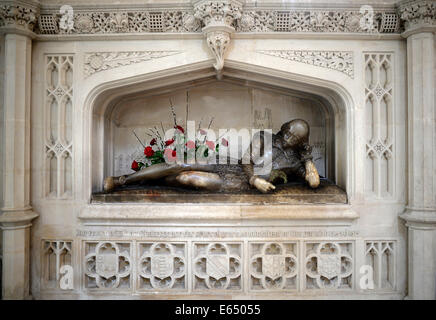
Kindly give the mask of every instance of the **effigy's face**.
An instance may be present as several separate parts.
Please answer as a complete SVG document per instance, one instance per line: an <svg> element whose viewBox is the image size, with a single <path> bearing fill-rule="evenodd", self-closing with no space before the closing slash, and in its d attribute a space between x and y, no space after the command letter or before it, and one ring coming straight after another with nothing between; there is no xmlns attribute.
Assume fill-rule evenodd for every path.
<svg viewBox="0 0 436 320"><path fill-rule="evenodd" d="M296 131L288 130L284 135L283 137L284 141L284 147L289 148L297 147L299 145L306 140L306 136L305 132Z"/></svg>
<svg viewBox="0 0 436 320"><path fill-rule="evenodd" d="M293 120L292 122L286 123L282 126L281 131L283 139L283 147L288 148L295 148L303 143L308 142L309 132L309 128L306 122L302 120Z"/></svg>

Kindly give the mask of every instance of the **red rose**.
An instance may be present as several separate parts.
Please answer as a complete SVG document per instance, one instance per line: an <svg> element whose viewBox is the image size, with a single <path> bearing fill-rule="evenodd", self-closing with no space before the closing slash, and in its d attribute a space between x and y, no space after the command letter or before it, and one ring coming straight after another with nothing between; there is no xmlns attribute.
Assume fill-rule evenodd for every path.
<svg viewBox="0 0 436 320"><path fill-rule="evenodd" d="M222 138L222 145L227 147L228 145L228 140L227 140L224 138Z"/></svg>
<svg viewBox="0 0 436 320"><path fill-rule="evenodd" d="M214 150L215 146L215 143L212 141L206 141L206 145L212 150Z"/></svg>
<svg viewBox="0 0 436 320"><path fill-rule="evenodd" d="M137 171L139 170L139 165L137 161L136 163L135 159L132 163L131 168L132 170Z"/></svg>
<svg viewBox="0 0 436 320"><path fill-rule="evenodd" d="M144 155L145 153L146 157L150 157L154 155L154 149L153 151L152 147L148 146L144 149Z"/></svg>
<svg viewBox="0 0 436 320"><path fill-rule="evenodd" d="M156 139L154 138L150 141L150 145L152 146L156 144Z"/></svg>
<svg viewBox="0 0 436 320"><path fill-rule="evenodd" d="M172 153L172 157L176 157L176 150L173 150Z"/></svg>
<svg viewBox="0 0 436 320"><path fill-rule="evenodd" d="M184 133L184 130L181 126L177 125L173 128L177 129L183 133Z"/></svg>
<svg viewBox="0 0 436 320"><path fill-rule="evenodd" d="M165 141L165 146L167 146L171 145L174 141L174 139L170 139L170 140Z"/></svg>
<svg viewBox="0 0 436 320"><path fill-rule="evenodd" d="M190 140L190 142L189 140L186 144L186 146L188 149L192 149L195 148L195 144L194 142Z"/></svg>

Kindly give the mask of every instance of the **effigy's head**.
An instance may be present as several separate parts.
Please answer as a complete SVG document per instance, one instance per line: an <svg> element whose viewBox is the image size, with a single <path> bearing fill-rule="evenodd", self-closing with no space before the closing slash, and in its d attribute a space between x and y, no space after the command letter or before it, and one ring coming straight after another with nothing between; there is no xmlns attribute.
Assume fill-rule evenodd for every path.
<svg viewBox="0 0 436 320"><path fill-rule="evenodd" d="M310 130L309 126L307 122L301 119L297 119L284 123L281 127L280 134L283 138L285 144L284 147L295 147L303 143L308 143L309 138Z"/></svg>

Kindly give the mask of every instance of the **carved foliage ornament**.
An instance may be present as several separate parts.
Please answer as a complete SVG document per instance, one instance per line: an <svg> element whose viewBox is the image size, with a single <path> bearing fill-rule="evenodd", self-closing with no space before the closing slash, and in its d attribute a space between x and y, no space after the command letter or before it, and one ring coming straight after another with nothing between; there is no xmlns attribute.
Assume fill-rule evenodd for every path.
<svg viewBox="0 0 436 320"><path fill-rule="evenodd" d="M303 50L261 50L257 53L279 57L283 59L300 62L325 68L336 70L345 74L354 79L354 72L353 53L346 51L325 51Z"/></svg>
<svg viewBox="0 0 436 320"><path fill-rule="evenodd" d="M141 62L173 55L181 53L181 51L132 51L128 52L109 52L91 53L85 55L85 61L84 72L87 77L97 72L128 65Z"/></svg>
<svg viewBox="0 0 436 320"><path fill-rule="evenodd" d="M206 37L207 44L216 59L216 62L213 67L218 71L222 70L224 63L224 55L230 43L231 34L235 32L235 27L238 19L240 19L242 15L242 5L240 2L233 0L223 0L219 1L200 1L194 4L194 17L202 21L204 27L202 30Z"/></svg>
<svg viewBox="0 0 436 320"><path fill-rule="evenodd" d="M193 9L189 8L177 10L167 9L163 10L149 9L131 11L126 8L122 12L106 10L104 12L98 11L81 10L72 14L73 28L68 30L60 29L60 22L63 17L59 12L43 12L39 17L38 32L42 34L57 34L61 33L92 34L135 33L160 32L201 32L202 27L217 25L224 25L234 29L238 32L319 32L394 33L399 31L399 18L396 10L363 12L355 10L328 10L294 9L290 10L272 9L255 10L251 8L242 9L242 4L235 0L221 1L196 1ZM402 10L405 12L404 20L408 20L409 15L416 15L423 10L423 6L418 9L411 9L417 6ZM434 12L434 5L430 4L426 7L427 12Z"/></svg>
<svg viewBox="0 0 436 320"><path fill-rule="evenodd" d="M223 68L224 64L224 55L230 43L230 35L226 32L215 31L207 34L207 44L210 49L214 55L216 59L216 63L214 64L214 68L219 71Z"/></svg>
<svg viewBox="0 0 436 320"><path fill-rule="evenodd" d="M223 0L219 1L201 1L197 2L194 6L194 17L202 21L205 26L217 25L221 25L223 24L230 27L234 25L236 20L241 17L242 9L242 5L240 2L233 0Z"/></svg>
<svg viewBox="0 0 436 320"><path fill-rule="evenodd" d="M405 28L407 29L419 25L436 25L436 2L432 1L409 1L401 4L399 10L400 14L400 18L405 21Z"/></svg>
<svg viewBox="0 0 436 320"><path fill-rule="evenodd" d="M38 14L36 10L31 8L24 7L20 5L0 5L0 27L16 27L27 30L33 31L36 23Z"/></svg>

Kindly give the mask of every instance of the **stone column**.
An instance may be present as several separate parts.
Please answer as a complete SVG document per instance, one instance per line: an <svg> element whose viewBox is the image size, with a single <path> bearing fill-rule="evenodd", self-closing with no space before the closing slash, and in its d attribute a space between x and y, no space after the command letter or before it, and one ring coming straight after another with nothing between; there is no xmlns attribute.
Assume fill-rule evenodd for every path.
<svg viewBox="0 0 436 320"><path fill-rule="evenodd" d="M408 111L408 205L405 212L401 217L405 220L408 231L408 299L436 299L436 164L435 89L435 40L436 23L435 19L436 3L432 1L409 1L401 2L399 6L401 18L405 23L405 31L403 35L407 40Z"/></svg>
<svg viewBox="0 0 436 320"><path fill-rule="evenodd" d="M26 299L29 295L29 243L31 220L38 216L32 209L30 205L30 109L31 61L32 30L36 20L36 9L32 5L28 7L14 2L8 2L0 7L0 30L5 36L3 108L3 135L0 145L2 149L2 172L1 181L3 185L2 206L0 210L0 226L3 231L2 293L2 299Z"/></svg>

